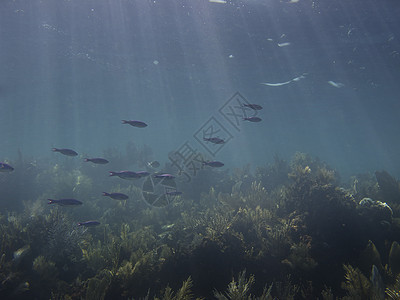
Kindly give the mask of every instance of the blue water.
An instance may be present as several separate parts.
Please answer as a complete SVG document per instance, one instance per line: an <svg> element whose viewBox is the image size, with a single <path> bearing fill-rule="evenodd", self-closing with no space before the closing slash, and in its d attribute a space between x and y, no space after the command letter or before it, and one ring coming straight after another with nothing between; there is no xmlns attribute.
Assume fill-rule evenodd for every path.
<svg viewBox="0 0 400 300"><path fill-rule="evenodd" d="M100 156L111 147L124 149L130 141L140 146L147 145L153 150L153 158L165 163L169 154L188 141L196 151L207 154L209 158L224 161L228 168L251 164L252 168L271 162L275 153L288 160L297 152L306 152L323 160L345 177L360 173L384 169L395 176L400 177L400 118L399 83L400 73L400 2L395 0L371 1L315 1L301 0L296 3L257 0L214 3L206 1L130 1L126 0L66 1L4 1L0 2L0 161L16 159L19 150L26 157L55 160L51 147L72 148L82 155ZM256 115L263 119L258 123L242 122L236 129L219 111L237 91L250 102L262 105L263 109ZM226 130L231 138L213 157L193 136L213 116ZM120 124L122 119L144 120L150 126L142 129ZM259 83L282 83L302 76L306 77L282 86L266 86ZM340 89L331 85L328 81L344 84Z"/></svg>

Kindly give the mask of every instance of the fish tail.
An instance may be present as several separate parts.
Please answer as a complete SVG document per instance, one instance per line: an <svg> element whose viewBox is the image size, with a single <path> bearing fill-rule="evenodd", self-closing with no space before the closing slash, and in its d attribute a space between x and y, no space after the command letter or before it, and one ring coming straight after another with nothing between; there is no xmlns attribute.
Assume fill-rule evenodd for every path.
<svg viewBox="0 0 400 300"><path fill-rule="evenodd" d="M56 200L50 199L46 199L49 201L48 204L52 204L56 203Z"/></svg>
<svg viewBox="0 0 400 300"><path fill-rule="evenodd" d="M116 172L110 171L109 174L109 176L116 176Z"/></svg>
<svg viewBox="0 0 400 300"><path fill-rule="evenodd" d="M122 124L124 124L129 123L125 120L122 120Z"/></svg>
<svg viewBox="0 0 400 300"><path fill-rule="evenodd" d="M110 196L110 194L106 192L102 192L103 196Z"/></svg>
<svg viewBox="0 0 400 300"><path fill-rule="evenodd" d="M87 162L91 161L91 159L87 158L85 158L84 161Z"/></svg>
<svg viewBox="0 0 400 300"><path fill-rule="evenodd" d="M52 148L53 153L54 152L58 152L58 149L56 148Z"/></svg>
<svg viewBox="0 0 400 300"><path fill-rule="evenodd" d="M78 226L82 226L84 224L82 222L78 222L77 225Z"/></svg>

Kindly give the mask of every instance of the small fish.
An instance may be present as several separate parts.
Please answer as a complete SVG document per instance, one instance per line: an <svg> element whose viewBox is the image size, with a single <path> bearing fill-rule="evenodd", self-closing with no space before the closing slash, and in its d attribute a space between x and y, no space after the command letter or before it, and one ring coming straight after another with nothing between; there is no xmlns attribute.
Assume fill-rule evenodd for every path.
<svg viewBox="0 0 400 300"><path fill-rule="evenodd" d="M111 193L103 192L103 196L107 196L115 200L125 200L129 198L130 197L122 193Z"/></svg>
<svg viewBox="0 0 400 300"><path fill-rule="evenodd" d="M100 222L96 221L86 221L84 222L78 222L77 226L78 225L79 226L92 227L100 225Z"/></svg>
<svg viewBox="0 0 400 300"><path fill-rule="evenodd" d="M257 104L244 104L241 106L245 107L255 110L261 110L262 108L262 106Z"/></svg>
<svg viewBox="0 0 400 300"><path fill-rule="evenodd" d="M217 137L212 137L210 138L203 138L204 141L210 142L216 144L223 144L226 142L222 139Z"/></svg>
<svg viewBox="0 0 400 300"><path fill-rule="evenodd" d="M150 175L150 173L146 171L140 171L135 173L138 174L140 178L146 177Z"/></svg>
<svg viewBox="0 0 400 300"><path fill-rule="evenodd" d="M135 172L131 171L122 171L116 172L110 171L109 174L109 176L117 176L123 179L131 180L136 179L138 179L142 177L141 175Z"/></svg>
<svg viewBox="0 0 400 300"><path fill-rule="evenodd" d="M69 156L77 156L78 154L78 153L71 149L61 148L62 149L58 148L52 148L52 151L57 152L59 152L64 155Z"/></svg>
<svg viewBox="0 0 400 300"><path fill-rule="evenodd" d="M160 167L160 163L157 161L154 161L146 163L149 164L147 165L153 168L157 168Z"/></svg>
<svg viewBox="0 0 400 300"><path fill-rule="evenodd" d="M85 158L84 161L87 162L91 162L97 164L105 164L109 163L109 161L103 158Z"/></svg>
<svg viewBox="0 0 400 300"><path fill-rule="evenodd" d="M62 199L56 200L52 199L48 199L48 204L57 204L61 206L67 206L80 205L84 204L80 201L75 199Z"/></svg>
<svg viewBox="0 0 400 300"><path fill-rule="evenodd" d="M134 127L143 128L148 126L145 122L133 120L122 120L123 125L124 124L128 124Z"/></svg>
<svg viewBox="0 0 400 300"><path fill-rule="evenodd" d="M170 180L168 179L173 179L176 177L170 174L165 173L163 174L158 174L154 175L154 179L155 178Z"/></svg>
<svg viewBox="0 0 400 300"><path fill-rule="evenodd" d="M11 172L15 169L13 167L8 164L1 162L0 163L0 172Z"/></svg>
<svg viewBox="0 0 400 300"><path fill-rule="evenodd" d="M224 165L224 163L217 161L207 161L209 162L203 161L202 164L205 165L212 167L223 167Z"/></svg>
<svg viewBox="0 0 400 300"><path fill-rule="evenodd" d="M258 122L262 121L262 119L258 117L247 117L243 118L243 120L253 122Z"/></svg>
<svg viewBox="0 0 400 300"><path fill-rule="evenodd" d="M182 192L180 191L168 191L170 192L166 192L165 195L172 196L177 196L182 195Z"/></svg>

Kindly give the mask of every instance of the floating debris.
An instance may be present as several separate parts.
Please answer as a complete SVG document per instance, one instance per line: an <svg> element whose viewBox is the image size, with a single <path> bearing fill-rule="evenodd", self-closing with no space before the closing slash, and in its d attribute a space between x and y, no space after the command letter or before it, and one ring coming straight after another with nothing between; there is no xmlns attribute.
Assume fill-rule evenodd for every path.
<svg viewBox="0 0 400 300"><path fill-rule="evenodd" d="M288 81L280 83L260 83L260 84L274 87L286 85L292 82L292 80L291 80L289 81Z"/></svg>
<svg viewBox="0 0 400 300"><path fill-rule="evenodd" d="M294 82L300 81L302 79L306 78L307 73L303 73L302 75L294 78L288 81L279 83L260 83L260 84L269 86L274 87L276 87L286 85L291 83Z"/></svg>
<svg viewBox="0 0 400 300"><path fill-rule="evenodd" d="M328 81L328 85L329 84L334 87L337 88L341 88L345 86L343 83L339 83L332 81Z"/></svg>
<svg viewBox="0 0 400 300"><path fill-rule="evenodd" d="M228 1L222 0L209 0L210 4L211 3L226 4L227 2Z"/></svg>
<svg viewBox="0 0 400 300"><path fill-rule="evenodd" d="M280 47L285 47L291 45L291 43L289 42L286 42L282 43L278 43L277 45Z"/></svg>

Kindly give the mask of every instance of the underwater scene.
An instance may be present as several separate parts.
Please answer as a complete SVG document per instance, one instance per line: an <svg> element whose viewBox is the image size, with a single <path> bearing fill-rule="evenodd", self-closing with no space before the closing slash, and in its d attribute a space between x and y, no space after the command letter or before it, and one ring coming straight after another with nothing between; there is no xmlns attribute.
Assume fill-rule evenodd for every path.
<svg viewBox="0 0 400 300"><path fill-rule="evenodd" d="M221 299L225 300L254 299L400 299L400 2L396 0L175 0L1 0L0 10L0 299Z"/></svg>

